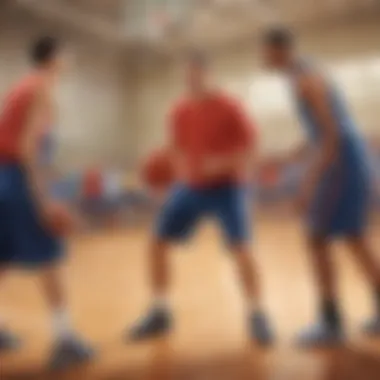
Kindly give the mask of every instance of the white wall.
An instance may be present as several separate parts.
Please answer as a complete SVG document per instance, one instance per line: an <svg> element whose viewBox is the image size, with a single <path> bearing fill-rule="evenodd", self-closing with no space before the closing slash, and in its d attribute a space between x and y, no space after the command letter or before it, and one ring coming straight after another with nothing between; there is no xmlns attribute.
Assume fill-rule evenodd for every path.
<svg viewBox="0 0 380 380"><path fill-rule="evenodd" d="M166 115L172 104L182 91L181 71L179 62L160 64L152 61L152 57L146 57L133 67L128 64L130 58L139 56L130 52L125 55L115 46L80 36L77 32L62 33L69 38L69 46L73 49L74 60L73 67L64 79L57 95L60 111L60 118L57 128L59 145L58 160L61 165L68 168L79 167L92 162L135 162L139 157L164 140L166 128ZM215 56L215 77L221 86L242 99L248 111L257 119L261 132L262 149L266 154L286 150L302 138L302 133L291 104L282 82L262 71L258 66L254 42L248 41ZM337 73L336 77L346 91L361 127L369 131L378 129L380 97L380 25L352 25L331 30L322 30L302 35L302 42L308 50L333 68ZM50 30L27 18L14 18L0 13L0 97L27 69L25 51L31 39L43 30Z"/></svg>
<svg viewBox="0 0 380 380"><path fill-rule="evenodd" d="M128 95L128 84L126 68L122 53L115 46L109 46L104 43L61 31L62 35L68 37L68 47L71 51L73 59L70 69L62 80L57 95L59 111L59 120L55 130L59 146L57 158L60 165L69 168L76 168L93 162L102 163L122 162L129 159L130 153L129 145L133 144L133 130L129 123L128 103L126 99ZM0 27L0 97L4 94L12 84L20 78L28 69L26 52L29 42L41 32L50 29L42 26L29 18L9 17L1 14Z"/></svg>
<svg viewBox="0 0 380 380"><path fill-rule="evenodd" d="M378 129L380 114L380 25L366 23L366 25L351 25L329 30L316 30L311 33L301 35L305 51L315 56L325 65L329 66L337 81L344 89L362 128L369 132ZM264 72L258 66L254 43L250 41L234 48L215 57L214 68L217 81L222 87L241 98L249 112L255 117L260 127L262 138L262 148L265 154L287 150L302 139L302 133L284 83L277 78ZM166 115L172 104L182 91L181 74L178 61L164 67L148 68L140 75L139 86L140 92L136 109L139 114L139 155L143 155L150 149L164 140Z"/></svg>

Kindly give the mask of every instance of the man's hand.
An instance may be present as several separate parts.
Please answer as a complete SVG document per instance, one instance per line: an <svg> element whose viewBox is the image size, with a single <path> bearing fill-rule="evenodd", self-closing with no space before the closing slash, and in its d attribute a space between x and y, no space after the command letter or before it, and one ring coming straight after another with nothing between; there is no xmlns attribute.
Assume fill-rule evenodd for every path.
<svg viewBox="0 0 380 380"><path fill-rule="evenodd" d="M80 225L79 219L62 203L54 201L48 201L42 205L41 213L42 221L49 230L56 234L61 236L65 236L73 232L76 227Z"/></svg>

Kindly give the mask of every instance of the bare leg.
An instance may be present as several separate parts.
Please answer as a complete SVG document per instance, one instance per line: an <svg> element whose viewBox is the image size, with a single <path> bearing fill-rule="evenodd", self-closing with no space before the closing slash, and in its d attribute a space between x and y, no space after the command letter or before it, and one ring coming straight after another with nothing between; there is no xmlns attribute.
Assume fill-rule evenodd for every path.
<svg viewBox="0 0 380 380"><path fill-rule="evenodd" d="M380 266L375 253L370 246L369 242L365 236L358 236L356 237L352 237L348 239L348 243L355 258L362 269L365 275L371 284L375 289L380 290Z"/></svg>
<svg viewBox="0 0 380 380"><path fill-rule="evenodd" d="M261 295L258 276L257 266L251 253L249 248L244 245L237 245L232 248L232 252L235 259L240 280L241 280L242 287L250 307L258 309L262 308L260 295Z"/></svg>
<svg viewBox="0 0 380 380"><path fill-rule="evenodd" d="M66 289L63 278L63 268L59 265L55 266L48 267L42 270L41 277L41 281L44 293L45 293L46 299L51 310L66 309L67 304L66 293Z"/></svg>
<svg viewBox="0 0 380 380"><path fill-rule="evenodd" d="M43 269L41 275L41 280L43 288L50 310L52 314L53 328L56 343L50 361L50 366L55 369L59 369L85 362L91 359L93 355L91 348L75 336L71 325L71 321L67 310L66 287L63 278L63 269L61 265L54 265Z"/></svg>
<svg viewBox="0 0 380 380"><path fill-rule="evenodd" d="M20 345L20 341L14 336L6 330L5 324L5 320L0 316L0 351L17 349ZM3 283L8 272L9 268L5 266L1 266L0 269L0 285Z"/></svg>
<svg viewBox="0 0 380 380"><path fill-rule="evenodd" d="M249 326L251 338L256 340L260 345L268 345L272 343L274 339L274 334L270 325L267 319L261 303L261 293L259 283L259 278L256 264L249 248L244 244L239 245L235 245L232 249L236 263L242 287L246 297L249 313Z"/></svg>
<svg viewBox="0 0 380 380"><path fill-rule="evenodd" d="M169 272L169 243L159 239L154 239L151 244L149 252L150 268L150 276L152 283L153 301L153 305L146 315L137 323L127 335L127 338L131 338L135 340L139 340L148 338L166 333L171 327L171 316L167 301L167 295L170 277Z"/></svg>
<svg viewBox="0 0 380 380"><path fill-rule="evenodd" d="M380 335L380 266L375 253L370 246L369 242L365 236L357 236L348 239L348 243L351 250L354 255L356 260L362 269L365 275L373 288L376 303L375 312L375 316L368 322L364 326L364 332L369 335Z"/></svg>
<svg viewBox="0 0 380 380"><path fill-rule="evenodd" d="M0 266L0 286L1 286L7 274L8 270L8 268L4 266ZM0 314L0 330L2 330L4 325L4 321L2 316Z"/></svg>
<svg viewBox="0 0 380 380"><path fill-rule="evenodd" d="M309 238L308 245L309 250L315 277L320 296L322 300L335 300L337 297L337 289L335 280L335 276L332 259L332 253L330 249L329 244L324 238L313 237Z"/></svg>
<svg viewBox="0 0 380 380"><path fill-rule="evenodd" d="M309 250L311 254L312 265L320 297L320 321L314 326L307 329L300 334L298 342L302 347L313 347L340 343L343 337L343 334L340 315L337 303L337 290L331 252L328 240L322 237L313 237L309 239Z"/></svg>
<svg viewBox="0 0 380 380"><path fill-rule="evenodd" d="M156 299L156 300L161 299L161 301L166 301L167 293L169 285L169 264L169 247L167 243L163 241L155 239L151 244L149 256L152 285L153 295Z"/></svg>

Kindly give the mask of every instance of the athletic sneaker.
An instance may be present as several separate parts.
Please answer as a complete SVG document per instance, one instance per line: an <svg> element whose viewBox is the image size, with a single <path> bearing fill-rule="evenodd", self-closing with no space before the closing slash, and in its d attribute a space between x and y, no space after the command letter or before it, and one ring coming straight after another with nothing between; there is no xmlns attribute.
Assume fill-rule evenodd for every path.
<svg viewBox="0 0 380 380"><path fill-rule="evenodd" d="M250 317L249 326L251 339L256 341L259 345L266 346L270 345L275 341L274 333L270 324L264 313L258 312L254 312Z"/></svg>
<svg viewBox="0 0 380 380"><path fill-rule="evenodd" d="M168 310L160 308L152 308L144 318L135 325L127 335L127 339L138 340L142 340L151 338L168 333L172 327L172 319L171 314Z"/></svg>
<svg viewBox="0 0 380 380"><path fill-rule="evenodd" d="M380 315L378 315L363 325L363 333L371 337L375 336L376 337L380 337Z"/></svg>
<svg viewBox="0 0 380 380"><path fill-rule="evenodd" d="M19 348L21 344L20 340L15 336L9 332L5 330L0 330L0 352L4 351L8 351L15 350Z"/></svg>
<svg viewBox="0 0 380 380"><path fill-rule="evenodd" d="M86 344L80 340L74 337L63 340L58 342L53 350L52 355L50 361L50 368L53 370L60 370L77 365L85 363L91 360L94 355L94 351Z"/></svg>
<svg viewBox="0 0 380 380"><path fill-rule="evenodd" d="M303 348L314 348L330 346L339 345L343 343L345 339L344 334L342 327L338 326L332 326L325 323L321 323L307 328L305 331L301 332L297 339L297 345Z"/></svg>

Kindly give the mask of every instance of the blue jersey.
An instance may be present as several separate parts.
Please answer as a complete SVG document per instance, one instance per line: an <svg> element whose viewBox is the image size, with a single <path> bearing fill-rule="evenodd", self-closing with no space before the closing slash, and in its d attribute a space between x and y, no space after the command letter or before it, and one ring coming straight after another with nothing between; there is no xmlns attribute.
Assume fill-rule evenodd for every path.
<svg viewBox="0 0 380 380"><path fill-rule="evenodd" d="M362 137L358 130L357 126L342 93L336 87L329 78L325 78L327 90L328 103L330 104L332 114L336 122L336 127L338 131L338 150L337 159L334 165L344 165L349 167L351 171L355 171L358 176L360 174L365 175L369 175L370 162L369 153ZM318 147L320 142L322 128L321 128L313 110L306 100L299 95L296 89L296 102L302 125L305 129L308 139L314 146ZM301 62L295 70L294 75L302 74L306 71L311 71L316 70L308 63Z"/></svg>
<svg viewBox="0 0 380 380"><path fill-rule="evenodd" d="M325 77L326 93L328 103L336 125L338 136L338 142L336 158L330 165L323 174L320 182L317 186L308 215L310 227L313 233L321 236L356 235L360 234L366 225L371 189L371 176L369 152L352 116L348 106L343 96L329 78ZM296 102L301 120L309 140L316 148L320 147L322 128L319 124L311 105L297 92L297 85L294 84ZM293 74L295 84L297 80L297 76L310 72L315 72L315 68L308 63L302 62L294 68Z"/></svg>

